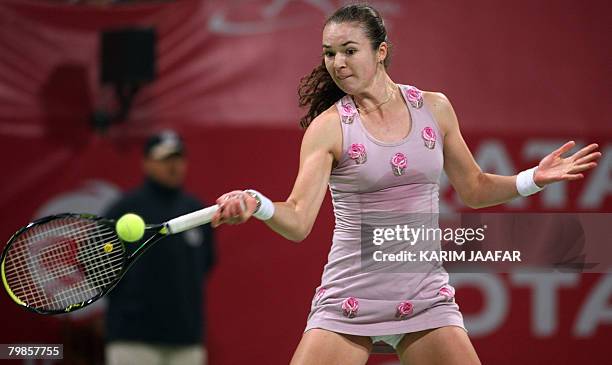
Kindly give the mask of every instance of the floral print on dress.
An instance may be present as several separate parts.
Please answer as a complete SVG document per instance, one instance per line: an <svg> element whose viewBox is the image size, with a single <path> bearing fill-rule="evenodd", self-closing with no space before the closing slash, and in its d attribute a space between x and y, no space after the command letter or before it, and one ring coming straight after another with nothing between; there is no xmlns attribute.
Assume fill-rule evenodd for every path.
<svg viewBox="0 0 612 365"><path fill-rule="evenodd" d="M348 150L348 154L350 158L354 160L356 164L362 164L366 162L367 160L367 156L366 152L365 147L363 144L359 143L353 143Z"/></svg>
<svg viewBox="0 0 612 365"><path fill-rule="evenodd" d="M322 298L326 291L326 288L320 287L315 294L314 299L315 302L319 301Z"/></svg>
<svg viewBox="0 0 612 365"><path fill-rule="evenodd" d="M408 101L411 105L413 107L417 109L421 108L423 105L423 99L422 92L418 89L415 87L411 86L405 90L405 94Z"/></svg>
<svg viewBox="0 0 612 365"><path fill-rule="evenodd" d="M398 305L396 313L396 317L400 319L401 320L407 319L413 312L413 304L409 301L405 301L403 302L402 302Z"/></svg>
<svg viewBox="0 0 612 365"><path fill-rule="evenodd" d="M399 176L403 175L405 170L407 166L407 161L406 156L402 153L397 152L393 157L392 157L390 162L391 162L392 169L395 176Z"/></svg>
<svg viewBox="0 0 612 365"><path fill-rule="evenodd" d="M350 124L353 123L355 116L357 112L354 106L350 103L346 104L341 104L341 121L346 124Z"/></svg>
<svg viewBox="0 0 612 365"><path fill-rule="evenodd" d="M342 306L341 306L344 316L351 318L355 317L359 309L359 304L358 300L354 297L349 297L342 302Z"/></svg>
<svg viewBox="0 0 612 365"><path fill-rule="evenodd" d="M439 295L444 296L446 299L446 301L452 301L455 295L455 291L453 287L452 286L444 285L439 291Z"/></svg>
<svg viewBox="0 0 612 365"><path fill-rule="evenodd" d="M422 129L421 135L424 141L424 145L429 149L434 149L437 138L435 131L430 127L428 126Z"/></svg>

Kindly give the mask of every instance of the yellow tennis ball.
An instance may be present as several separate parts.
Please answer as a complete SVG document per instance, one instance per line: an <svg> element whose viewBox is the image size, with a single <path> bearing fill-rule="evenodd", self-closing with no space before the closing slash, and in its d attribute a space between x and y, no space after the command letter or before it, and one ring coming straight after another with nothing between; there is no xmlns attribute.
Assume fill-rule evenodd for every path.
<svg viewBox="0 0 612 365"><path fill-rule="evenodd" d="M108 253L112 252L113 248L113 245L110 243L106 243L103 248L106 253Z"/></svg>
<svg viewBox="0 0 612 365"><path fill-rule="evenodd" d="M116 231L120 239L124 241L130 242L134 242L139 240L143 237L145 229L145 223L141 217L133 213L129 213L124 215L117 221L116 226Z"/></svg>

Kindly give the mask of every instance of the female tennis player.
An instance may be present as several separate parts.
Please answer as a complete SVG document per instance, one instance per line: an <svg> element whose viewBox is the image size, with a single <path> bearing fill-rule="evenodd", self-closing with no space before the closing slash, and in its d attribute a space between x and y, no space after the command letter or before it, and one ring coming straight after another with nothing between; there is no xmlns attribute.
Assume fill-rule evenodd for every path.
<svg viewBox="0 0 612 365"><path fill-rule="evenodd" d="M285 202L273 202L256 190L234 191L222 195L217 202L221 207L213 219L213 225L243 223L253 215L262 220L274 231L293 241L305 240L311 230L328 186L331 192L336 221L332 245L320 286L316 289L304 334L294 354L291 365L327 364L366 364L373 342L381 340L393 346L404 364L479 364L479 359L466 333L462 316L454 299L454 290L448 283L448 275L444 272L388 274L362 271L360 263L360 218L364 212L390 209L422 213L438 213L439 177L443 168L452 184L466 205L476 208L501 204L519 196L527 196L554 182L582 179L583 172L596 166L596 159L600 157L596 144L592 144L567 157L562 157L576 144L569 142L547 156L535 167L511 177L483 173L476 163L461 135L458 122L449 100L442 93L421 91L413 86L396 84L387 74L390 46L383 20L375 9L366 5L349 5L339 9L326 21L323 32L323 62L300 82L300 105L310 107L300 124L306 129L301 146L299 171L292 192Z"/></svg>

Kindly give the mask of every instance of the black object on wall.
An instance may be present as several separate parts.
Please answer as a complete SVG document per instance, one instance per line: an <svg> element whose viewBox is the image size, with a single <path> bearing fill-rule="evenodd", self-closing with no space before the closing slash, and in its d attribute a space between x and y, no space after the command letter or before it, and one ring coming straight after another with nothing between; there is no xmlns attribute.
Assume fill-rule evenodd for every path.
<svg viewBox="0 0 612 365"><path fill-rule="evenodd" d="M153 81L155 77L156 61L155 53L156 39L155 31L152 29L122 29L102 32L101 37L101 83L128 83L133 84Z"/></svg>
<svg viewBox="0 0 612 365"><path fill-rule="evenodd" d="M100 34L100 85L113 84L119 107L119 111L111 112L99 110L94 113L92 117L94 128L100 131L104 131L112 124L125 121L128 116L134 97L142 85L153 81L156 77L156 31L152 28L126 28L104 31Z"/></svg>

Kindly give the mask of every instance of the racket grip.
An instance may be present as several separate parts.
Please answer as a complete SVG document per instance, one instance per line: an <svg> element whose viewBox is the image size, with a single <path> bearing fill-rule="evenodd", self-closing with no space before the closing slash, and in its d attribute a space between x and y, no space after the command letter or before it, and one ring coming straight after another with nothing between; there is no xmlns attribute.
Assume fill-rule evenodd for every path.
<svg viewBox="0 0 612 365"><path fill-rule="evenodd" d="M172 219L166 222L164 226L168 229L168 234L174 234L182 232L196 227L205 224L209 223L219 207L215 203L215 205Z"/></svg>

